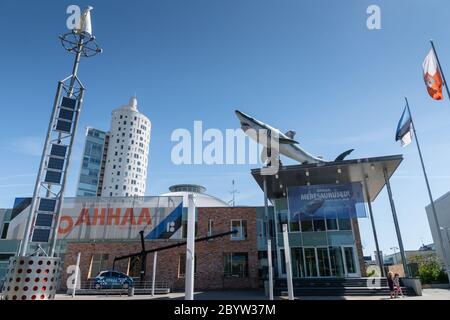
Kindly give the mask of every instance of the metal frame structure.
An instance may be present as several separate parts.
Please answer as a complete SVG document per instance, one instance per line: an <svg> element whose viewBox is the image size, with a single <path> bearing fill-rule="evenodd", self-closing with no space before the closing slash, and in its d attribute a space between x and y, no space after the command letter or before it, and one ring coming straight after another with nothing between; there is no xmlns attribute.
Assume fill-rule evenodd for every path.
<svg viewBox="0 0 450 320"><path fill-rule="evenodd" d="M75 54L75 58L71 75L58 82L58 84L53 106L33 194L30 212L26 225L23 242L20 251L20 256L26 256L31 242L38 245L49 244L47 255L53 257L55 252L60 212L63 200L72 149L77 130L85 88L77 76L80 61L82 57L90 57L102 52L92 35L80 29L75 29L59 37L63 47L68 51Z"/></svg>

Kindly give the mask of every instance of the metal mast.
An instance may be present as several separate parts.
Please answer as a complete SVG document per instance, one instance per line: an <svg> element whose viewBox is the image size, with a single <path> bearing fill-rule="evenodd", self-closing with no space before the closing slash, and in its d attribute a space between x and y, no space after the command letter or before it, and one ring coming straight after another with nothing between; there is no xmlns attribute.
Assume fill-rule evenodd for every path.
<svg viewBox="0 0 450 320"><path fill-rule="evenodd" d="M44 246L48 248L46 253L50 258L54 256L60 215L66 183L71 154L82 105L85 88L79 79L77 75L81 57L90 57L102 52L95 40L92 32L90 12L93 8L89 6L81 15L79 25L70 32L60 36L61 44L67 51L76 54L72 69L72 74L57 83L58 84L41 159L33 194L30 212L26 225L23 241L20 252L20 256L26 256L29 251L30 245L34 244L39 247Z"/></svg>

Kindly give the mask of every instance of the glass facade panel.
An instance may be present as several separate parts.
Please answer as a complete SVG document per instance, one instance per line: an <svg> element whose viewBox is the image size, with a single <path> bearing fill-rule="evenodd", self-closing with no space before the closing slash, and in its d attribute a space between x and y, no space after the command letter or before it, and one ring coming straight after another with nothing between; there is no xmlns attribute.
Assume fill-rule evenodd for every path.
<svg viewBox="0 0 450 320"><path fill-rule="evenodd" d="M314 217L299 220L295 218L291 219L291 214L289 211L287 198L271 199L274 205L276 226L274 230L276 230L276 245L278 249L277 253L274 257L274 265L278 268L278 272L282 275L286 275L286 270L284 252L284 244L282 230L282 225L286 223L289 227L289 242L291 249L291 255L293 278L310 277L345 277L358 275L359 271L358 262L355 257L355 240L352 228L352 220L344 215L338 218L334 211L327 215L326 218Z"/></svg>
<svg viewBox="0 0 450 320"><path fill-rule="evenodd" d="M314 231L326 231L325 222L325 220L321 219L316 219L313 221L314 225Z"/></svg>
<svg viewBox="0 0 450 320"><path fill-rule="evenodd" d="M327 229L328 231L337 230L338 230L338 226L337 221L336 219L327 219L326 221Z"/></svg>
<svg viewBox="0 0 450 320"><path fill-rule="evenodd" d="M349 218L347 219L338 219L339 230L352 230L351 224L351 220Z"/></svg>
<svg viewBox="0 0 450 320"><path fill-rule="evenodd" d="M354 251L352 247L345 247L344 250L345 259L345 263L347 268L347 273L356 273L356 269L354 257Z"/></svg>
<svg viewBox="0 0 450 320"><path fill-rule="evenodd" d="M301 228L302 232L309 232L313 231L313 221L311 220L302 220L301 223Z"/></svg>
<svg viewBox="0 0 450 320"><path fill-rule="evenodd" d="M231 277L242 278L248 276L248 253L230 253L224 255L224 277Z"/></svg>
<svg viewBox="0 0 450 320"><path fill-rule="evenodd" d="M304 259L303 252L302 248L291 248L291 256L293 273L293 277L303 277L305 276L304 269Z"/></svg>
<svg viewBox="0 0 450 320"><path fill-rule="evenodd" d="M343 259L342 254L341 247L331 247L329 248L330 254L331 272L333 276L339 277L343 277L345 276L345 272Z"/></svg>
<svg viewBox="0 0 450 320"><path fill-rule="evenodd" d="M87 197L88 196L97 196L99 180L102 180L100 176L101 169L106 136L105 132L92 128L88 128L84 149L84 154L78 183L77 196Z"/></svg>
<svg viewBox="0 0 450 320"><path fill-rule="evenodd" d="M313 248L304 248L305 262L305 276L308 277L317 277L317 265L315 253L315 249Z"/></svg>
<svg viewBox="0 0 450 320"><path fill-rule="evenodd" d="M328 252L328 248L317 248L317 261L319 269L319 276L325 277L330 276L331 276L329 260Z"/></svg>
<svg viewBox="0 0 450 320"><path fill-rule="evenodd" d="M309 232L307 233L303 233L302 235L303 241L303 245L308 246L328 246L327 236L326 232Z"/></svg>

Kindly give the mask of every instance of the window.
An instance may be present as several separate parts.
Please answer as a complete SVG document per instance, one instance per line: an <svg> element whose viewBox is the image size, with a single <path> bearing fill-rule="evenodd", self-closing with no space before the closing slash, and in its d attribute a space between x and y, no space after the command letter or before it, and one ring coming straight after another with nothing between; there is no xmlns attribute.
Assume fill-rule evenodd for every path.
<svg viewBox="0 0 450 320"><path fill-rule="evenodd" d="M241 278L248 277L248 253L226 253L224 256L224 277L232 277Z"/></svg>
<svg viewBox="0 0 450 320"><path fill-rule="evenodd" d="M247 225L246 220L231 220L231 230L234 231L235 231L236 229L237 233L231 234L231 240L245 240L247 237Z"/></svg>
<svg viewBox="0 0 450 320"><path fill-rule="evenodd" d="M211 219L209 219L208 222L208 228L207 235L209 236L213 235L213 233L214 221Z"/></svg>
<svg viewBox="0 0 450 320"><path fill-rule="evenodd" d="M139 256L134 256L130 258L129 257L128 275L131 277L136 278L140 277L141 265L141 257Z"/></svg>
<svg viewBox="0 0 450 320"><path fill-rule="evenodd" d="M352 230L351 223L350 219L338 219L338 223L340 231L341 230Z"/></svg>
<svg viewBox="0 0 450 320"><path fill-rule="evenodd" d="M290 224L290 232L299 232L300 230L300 225L298 221L291 221Z"/></svg>
<svg viewBox="0 0 450 320"><path fill-rule="evenodd" d="M0 239L6 239L7 234L9 225L9 222L5 222L3 225L3 226Z"/></svg>
<svg viewBox="0 0 450 320"><path fill-rule="evenodd" d="M179 278L183 278L185 277L186 267L186 255L184 254L180 254L179 259L178 276ZM198 257L194 256L194 274L196 273L197 267L197 258Z"/></svg>
<svg viewBox="0 0 450 320"><path fill-rule="evenodd" d="M109 256L108 254L94 254L91 259L91 262L89 272L89 278L92 278L98 275L99 273L107 268Z"/></svg>
<svg viewBox="0 0 450 320"><path fill-rule="evenodd" d="M182 222L182 238L187 238L187 221L185 220L183 221ZM197 222L195 222L195 236L197 236L197 230L198 230L197 226Z"/></svg>
<svg viewBox="0 0 450 320"><path fill-rule="evenodd" d="M314 220L314 231L324 231L326 230L325 225L325 220L321 219L316 219L318 220Z"/></svg>
<svg viewBox="0 0 450 320"><path fill-rule="evenodd" d="M338 230L338 226L337 221L334 217L333 219L326 219L327 230L331 231L334 230Z"/></svg>
<svg viewBox="0 0 450 320"><path fill-rule="evenodd" d="M301 223L302 232L308 232L313 231L313 221L311 220L302 220Z"/></svg>

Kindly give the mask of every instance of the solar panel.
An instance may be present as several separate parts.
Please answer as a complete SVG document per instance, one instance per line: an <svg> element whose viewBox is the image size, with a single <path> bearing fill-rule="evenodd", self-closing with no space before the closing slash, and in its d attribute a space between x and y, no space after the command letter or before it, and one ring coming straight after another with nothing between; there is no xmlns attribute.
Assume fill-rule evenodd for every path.
<svg viewBox="0 0 450 320"><path fill-rule="evenodd" d="M71 122L64 121L62 120L58 120L56 126L56 130L59 131L63 132L70 133L71 129Z"/></svg>
<svg viewBox="0 0 450 320"><path fill-rule="evenodd" d="M60 108L58 118L67 120L72 121L74 113L74 111L69 110Z"/></svg>
<svg viewBox="0 0 450 320"><path fill-rule="evenodd" d="M47 227L51 227L52 225L54 215L52 214L38 213L37 218L36 216L35 226Z"/></svg>
<svg viewBox="0 0 450 320"><path fill-rule="evenodd" d="M48 242L50 234L50 229L34 229L32 237L32 242Z"/></svg>
<svg viewBox="0 0 450 320"><path fill-rule="evenodd" d="M60 184L62 172L48 171L47 172L44 181L49 183L53 183Z"/></svg>
<svg viewBox="0 0 450 320"><path fill-rule="evenodd" d="M66 156L67 146L63 145L56 144L52 144L51 152L51 155L55 156L64 157Z"/></svg>
<svg viewBox="0 0 450 320"><path fill-rule="evenodd" d="M67 97L63 97L61 105L63 107L74 110L76 105L76 99L69 98Z"/></svg>
<svg viewBox="0 0 450 320"><path fill-rule="evenodd" d="M63 169L65 160L60 158L50 157L49 158L48 164L47 167L53 169L61 170Z"/></svg>
<svg viewBox="0 0 450 320"><path fill-rule="evenodd" d="M38 210L40 211L53 212L55 211L56 203L56 199L51 199L41 198L39 203L39 207Z"/></svg>

